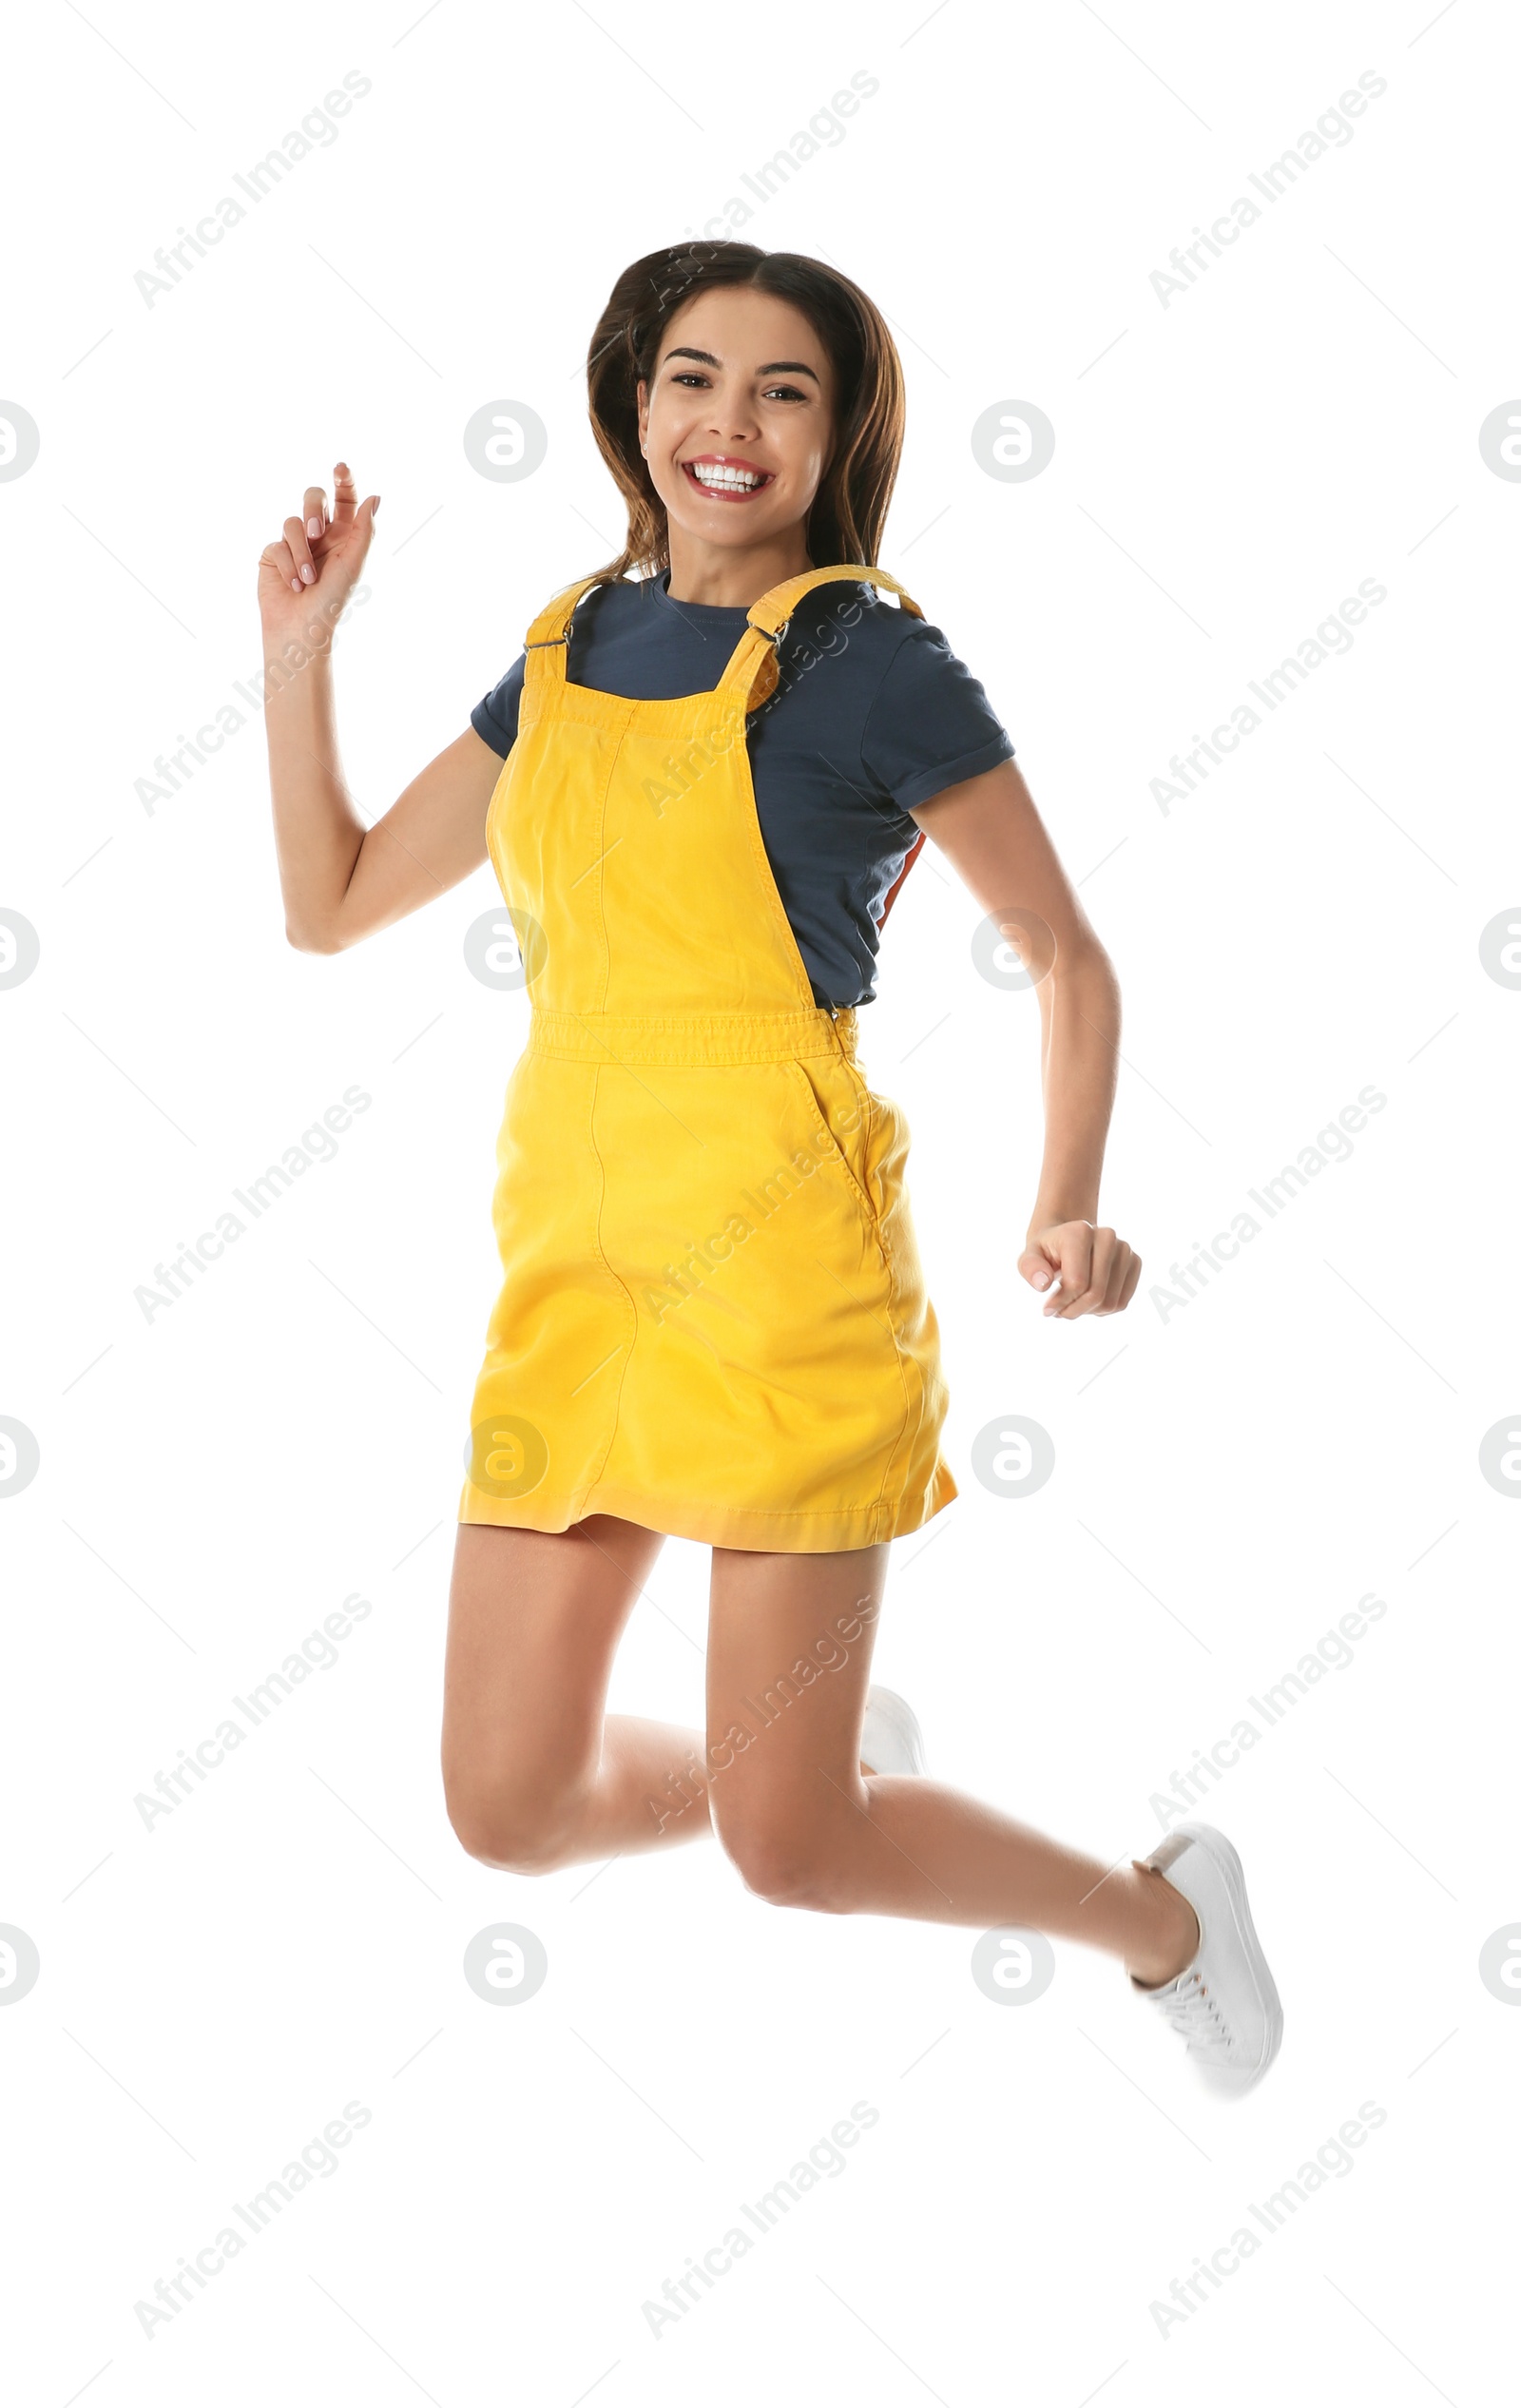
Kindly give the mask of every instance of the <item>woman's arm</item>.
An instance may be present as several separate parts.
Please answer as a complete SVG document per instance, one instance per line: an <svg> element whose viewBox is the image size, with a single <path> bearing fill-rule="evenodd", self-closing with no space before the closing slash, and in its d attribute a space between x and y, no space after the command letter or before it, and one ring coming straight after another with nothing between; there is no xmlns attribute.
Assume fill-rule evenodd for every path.
<svg viewBox="0 0 1521 2408"><path fill-rule="evenodd" d="M382 818L367 830L349 796L338 753L332 678L332 636L369 551L378 496L356 508L353 479L341 462L335 472L335 507L329 515L322 488L307 489L300 516L287 519L281 534L260 557L259 593L266 669L265 722L277 851L289 942L304 951L335 953L393 923L455 884L487 859L484 819L502 766L500 757L470 727L421 771Z"/></svg>
<svg viewBox="0 0 1521 2408"><path fill-rule="evenodd" d="M1119 988L1112 964L1081 907L1015 762L1009 761L940 793L911 814L955 868L972 894L1004 929L1036 984L1042 1029L1042 1078L1046 1136L1038 1188L1018 1268L1040 1290L1060 1280L1044 1311L1053 1319L1125 1309L1139 1283L1141 1261L1112 1229L1095 1225L1104 1151L1115 1092L1120 1028Z"/></svg>

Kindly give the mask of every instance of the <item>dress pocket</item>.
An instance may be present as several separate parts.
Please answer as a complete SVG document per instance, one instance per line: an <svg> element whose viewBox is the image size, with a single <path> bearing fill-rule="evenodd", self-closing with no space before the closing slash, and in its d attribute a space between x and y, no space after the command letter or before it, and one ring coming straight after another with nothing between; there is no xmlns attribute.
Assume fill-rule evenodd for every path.
<svg viewBox="0 0 1521 2408"><path fill-rule="evenodd" d="M909 1143L908 1126L900 1107L891 1099L873 1090L856 1063L848 1062L843 1066L856 1096L855 1124L860 1130L857 1152L860 1178L880 1229L885 1230L899 1195Z"/></svg>
<svg viewBox="0 0 1521 2408"><path fill-rule="evenodd" d="M891 1259L883 1229L881 1215L870 1183L871 1135L876 1114L876 1099L854 1072L842 1087L811 1063L794 1057L787 1066L807 1099L815 1138L839 1166L886 1261Z"/></svg>

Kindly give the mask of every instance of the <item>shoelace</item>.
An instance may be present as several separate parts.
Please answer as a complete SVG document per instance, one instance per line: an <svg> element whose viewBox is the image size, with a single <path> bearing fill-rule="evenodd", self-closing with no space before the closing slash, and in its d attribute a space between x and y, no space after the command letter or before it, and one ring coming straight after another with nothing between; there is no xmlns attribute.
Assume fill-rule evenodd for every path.
<svg viewBox="0 0 1521 2408"><path fill-rule="evenodd" d="M1189 2051L1229 2051L1234 2045L1233 2037L1225 2024L1215 2000L1201 1980L1196 1971L1190 1971L1184 1978L1177 1992L1157 1999L1158 2008L1172 2027L1182 2034Z"/></svg>

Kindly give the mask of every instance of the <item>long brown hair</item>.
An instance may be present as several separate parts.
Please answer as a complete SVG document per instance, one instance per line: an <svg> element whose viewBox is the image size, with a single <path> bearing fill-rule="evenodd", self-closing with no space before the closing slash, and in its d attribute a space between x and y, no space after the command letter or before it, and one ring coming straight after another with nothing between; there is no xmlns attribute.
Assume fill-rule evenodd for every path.
<svg viewBox="0 0 1521 2408"><path fill-rule="evenodd" d="M623 553L598 574L621 579L630 568L648 577L669 567L668 516L650 478L638 438L637 385L651 382L664 331L675 312L703 289L743 285L792 304L808 319L829 355L836 379L835 446L808 516L804 537L813 564L857 563L874 567L904 439L904 390L900 361L885 320L871 299L849 278L809 257L732 241L688 241L656 251L632 263L618 278L591 338L587 360L588 408L596 442L626 501L628 528Z"/></svg>

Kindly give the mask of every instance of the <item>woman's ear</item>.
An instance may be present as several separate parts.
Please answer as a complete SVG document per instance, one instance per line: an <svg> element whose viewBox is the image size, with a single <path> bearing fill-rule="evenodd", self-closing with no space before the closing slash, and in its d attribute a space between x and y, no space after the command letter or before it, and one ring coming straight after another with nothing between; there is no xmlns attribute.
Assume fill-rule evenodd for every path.
<svg viewBox="0 0 1521 2408"><path fill-rule="evenodd" d="M648 395L647 382L644 379L639 379L636 386L637 420L637 431L641 453L645 453L647 449Z"/></svg>

